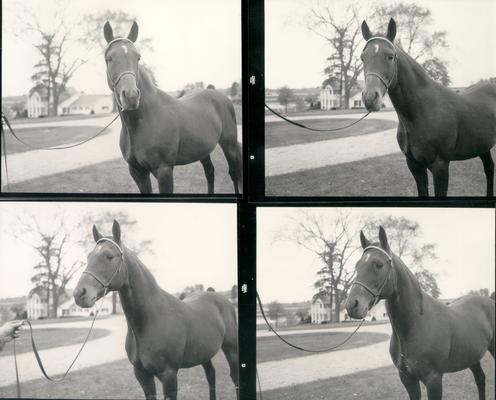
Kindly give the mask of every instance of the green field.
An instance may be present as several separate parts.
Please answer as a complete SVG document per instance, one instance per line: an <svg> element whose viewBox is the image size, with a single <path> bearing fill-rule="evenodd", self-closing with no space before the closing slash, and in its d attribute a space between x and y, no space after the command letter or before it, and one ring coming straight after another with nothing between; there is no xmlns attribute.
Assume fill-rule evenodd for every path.
<svg viewBox="0 0 496 400"><path fill-rule="evenodd" d="M262 391L263 400L321 400L325 399L340 400L350 400L354 399L361 400L406 400L408 396L406 391L400 381L396 368L392 366L366 371L334 378L317 381L305 384L292 386L269 391ZM443 399L459 400L478 399L477 391L473 376L469 369L459 372L445 375L443 379ZM483 359L482 365L486 375L486 400L494 400L494 359L487 353ZM427 399L425 388L422 384L422 398ZM333 366L321 366L326 369Z"/></svg>
<svg viewBox="0 0 496 400"><path fill-rule="evenodd" d="M281 146L286 146L295 144L308 143L319 141L379 132L383 130L395 128L398 122L385 120L377 120L371 119L361 121L352 127L333 132L318 132L306 130L283 121L271 122L265 124L265 148L269 148ZM297 122L316 129L336 129L353 123L356 119L337 118L325 120L317 119L301 120Z"/></svg>
<svg viewBox="0 0 496 400"><path fill-rule="evenodd" d="M97 126L72 126L74 127L62 126L64 127L29 128L17 129L13 127L14 131L19 138L34 147L55 147L72 143L80 142L91 137L97 133L102 128ZM9 130L5 129L5 138L7 153L9 155L33 150L33 149L21 143L13 137ZM100 136L108 134L111 130L105 130Z"/></svg>
<svg viewBox="0 0 496 400"><path fill-rule="evenodd" d="M42 398L59 399L66 398L89 399L144 399L143 391L134 376L132 366L127 359L102 365L95 367L72 371L64 382L54 383L41 379L21 383L23 397L32 398ZM189 369L180 370L178 384L180 399L189 399L208 400L208 386L202 366L200 366ZM235 393L234 386L229 376L229 370L223 354L221 353L214 358L213 362L216 369L217 395L219 400L235 400ZM15 397L16 391L15 385L0 388L0 398ZM158 398L163 398L161 383L156 380Z"/></svg>
<svg viewBox="0 0 496 400"><path fill-rule="evenodd" d="M39 351L51 348L75 344L81 344L84 340L88 332L89 326L88 324L88 328L51 328L33 329L33 335L37 348ZM32 351L31 339L28 328L24 328L16 342L16 352L19 354ZM93 340L109 335L110 331L104 329L94 328L88 340ZM11 342L5 346L4 350L0 353L0 357L13 355L13 342Z"/></svg>
<svg viewBox="0 0 496 400"><path fill-rule="evenodd" d="M312 353L305 352L292 348L274 336L257 338L257 363L262 363L268 361L277 361L292 358L302 357L311 355ZM338 345L348 338L351 332L328 332L305 334L294 334L285 336L283 332L279 332L286 340L295 345L308 349L323 349ZM360 347L384 341L389 339L389 335L378 333L365 333L359 332L354 335L346 343L338 347L341 350Z"/></svg>
<svg viewBox="0 0 496 400"><path fill-rule="evenodd" d="M266 177L266 196L388 196L417 196L417 189L413 178L407 167L404 155L397 153L353 162L270 177ZM486 196L486 181L481 161L477 158L472 160L453 162L450 166L450 173L449 196ZM430 194L433 195L432 175L429 174ZM494 158L496 154L496 147L492 152Z"/></svg>

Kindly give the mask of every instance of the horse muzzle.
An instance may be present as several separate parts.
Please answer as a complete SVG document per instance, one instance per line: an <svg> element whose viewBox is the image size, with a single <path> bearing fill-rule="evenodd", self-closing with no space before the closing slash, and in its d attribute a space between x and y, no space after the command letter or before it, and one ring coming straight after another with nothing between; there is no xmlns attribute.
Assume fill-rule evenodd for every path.
<svg viewBox="0 0 496 400"><path fill-rule="evenodd" d="M382 99L383 95L377 87L372 89L367 89L362 92L362 99L367 111L372 112L380 111L382 106Z"/></svg>
<svg viewBox="0 0 496 400"><path fill-rule="evenodd" d="M121 105L123 110L138 110L140 103L140 96L141 94L139 88L133 89L125 89L121 90L120 95L120 99Z"/></svg>
<svg viewBox="0 0 496 400"><path fill-rule="evenodd" d="M86 284L80 280L76 288L73 293L74 298L75 302L79 307L84 308L88 308L93 307L95 303L98 299L102 297L103 293L102 291L88 284ZM85 278L83 276L82 280Z"/></svg>

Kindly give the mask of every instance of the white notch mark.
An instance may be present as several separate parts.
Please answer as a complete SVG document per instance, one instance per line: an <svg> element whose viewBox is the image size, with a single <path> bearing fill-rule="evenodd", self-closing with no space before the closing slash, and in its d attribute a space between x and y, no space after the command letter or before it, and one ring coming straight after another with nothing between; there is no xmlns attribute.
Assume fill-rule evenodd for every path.
<svg viewBox="0 0 496 400"><path fill-rule="evenodd" d="M375 54L377 54L379 49L379 45L377 44L374 45L375 50Z"/></svg>
<svg viewBox="0 0 496 400"><path fill-rule="evenodd" d="M124 45L120 46L123 48L125 54L129 53L128 52L128 50L126 46Z"/></svg>
<svg viewBox="0 0 496 400"><path fill-rule="evenodd" d="M370 254L366 254L365 256L365 260L363 261L368 261L370 257Z"/></svg>

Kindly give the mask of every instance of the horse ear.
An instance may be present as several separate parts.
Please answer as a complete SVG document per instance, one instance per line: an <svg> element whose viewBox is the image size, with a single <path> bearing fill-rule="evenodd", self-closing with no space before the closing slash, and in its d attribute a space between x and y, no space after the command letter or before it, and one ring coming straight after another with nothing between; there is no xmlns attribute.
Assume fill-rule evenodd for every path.
<svg viewBox="0 0 496 400"><path fill-rule="evenodd" d="M362 23L361 28L362 34L364 38L366 41L370 39L372 36L372 34L368 26L368 25L365 20Z"/></svg>
<svg viewBox="0 0 496 400"><path fill-rule="evenodd" d="M361 245L364 250L366 248L371 245L370 244L369 240L366 238L362 230L360 233L360 237Z"/></svg>
<svg viewBox="0 0 496 400"><path fill-rule="evenodd" d="M98 242L102 237L102 236L99 232L95 225L93 225L92 231L95 242Z"/></svg>
<svg viewBox="0 0 496 400"><path fill-rule="evenodd" d="M121 236L120 226L118 222L115 220L114 219L112 229L113 239L116 243L120 244Z"/></svg>
<svg viewBox="0 0 496 400"><path fill-rule="evenodd" d="M135 42L137 39L139 30L138 25L136 21L134 21L129 34L127 38L133 42Z"/></svg>
<svg viewBox="0 0 496 400"><path fill-rule="evenodd" d="M389 254L391 254L391 250L389 245L386 233L383 227L381 225L379 228L379 238L380 244L383 250L384 250Z"/></svg>
<svg viewBox="0 0 496 400"><path fill-rule="evenodd" d="M390 40L392 43L394 40L397 32L396 27L396 23L394 19L392 18L391 17L388 25L387 36L386 36L388 40Z"/></svg>
<svg viewBox="0 0 496 400"><path fill-rule="evenodd" d="M107 43L110 43L114 38L113 31L109 21L107 21L104 26L103 30L104 34L104 38L106 39Z"/></svg>

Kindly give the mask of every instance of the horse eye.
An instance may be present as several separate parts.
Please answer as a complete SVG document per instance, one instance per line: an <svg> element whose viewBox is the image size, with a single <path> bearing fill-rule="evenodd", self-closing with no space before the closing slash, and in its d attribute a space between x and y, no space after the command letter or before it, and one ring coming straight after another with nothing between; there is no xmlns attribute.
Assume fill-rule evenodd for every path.
<svg viewBox="0 0 496 400"><path fill-rule="evenodd" d="M376 266L379 270L380 269L383 267L383 264L381 263L377 263Z"/></svg>
<svg viewBox="0 0 496 400"><path fill-rule="evenodd" d="M394 58L394 56L392 55L388 55L387 57L389 61L392 61Z"/></svg>
<svg viewBox="0 0 496 400"><path fill-rule="evenodd" d="M109 254L107 254L106 257L108 260L111 260L115 257L113 255Z"/></svg>
<svg viewBox="0 0 496 400"><path fill-rule="evenodd" d="M111 62L112 60L112 58L110 57L106 59L107 63L107 64Z"/></svg>
<svg viewBox="0 0 496 400"><path fill-rule="evenodd" d="M142 60L141 59L141 55L138 55L138 61Z"/></svg>

